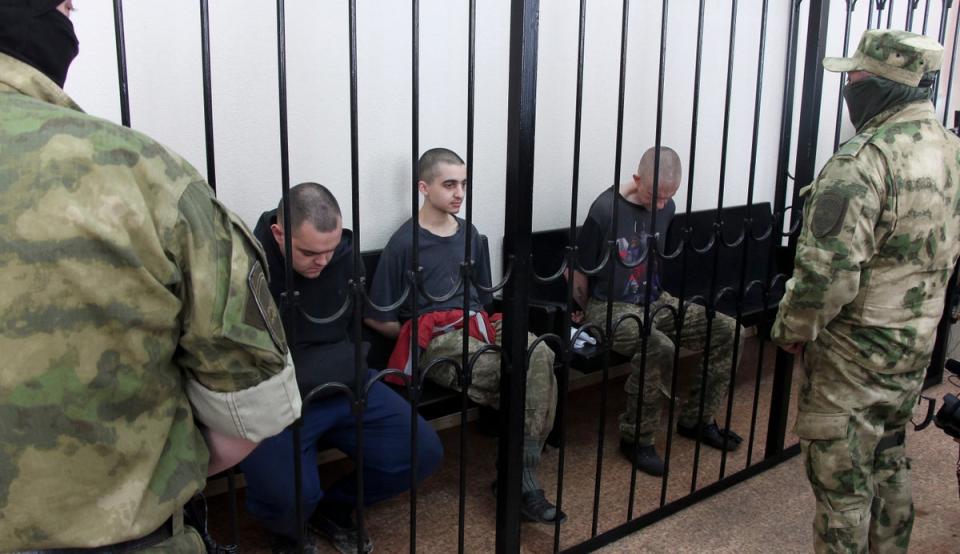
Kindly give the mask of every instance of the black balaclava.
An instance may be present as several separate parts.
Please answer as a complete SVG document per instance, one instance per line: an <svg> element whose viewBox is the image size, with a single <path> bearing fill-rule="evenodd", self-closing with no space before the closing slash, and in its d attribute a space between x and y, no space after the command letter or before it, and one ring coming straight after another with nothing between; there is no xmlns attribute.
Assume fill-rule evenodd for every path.
<svg viewBox="0 0 960 554"><path fill-rule="evenodd" d="M874 117L880 113L897 105L918 100L929 99L932 90L930 86L931 82L926 76L917 88L876 76L872 76L853 83L849 83L844 86L843 93L849 112L851 121L858 132Z"/></svg>
<svg viewBox="0 0 960 554"><path fill-rule="evenodd" d="M78 52L78 41L71 20L57 9L63 0L0 0L0 51L20 60L34 67L59 85L63 87L69 67Z"/></svg>

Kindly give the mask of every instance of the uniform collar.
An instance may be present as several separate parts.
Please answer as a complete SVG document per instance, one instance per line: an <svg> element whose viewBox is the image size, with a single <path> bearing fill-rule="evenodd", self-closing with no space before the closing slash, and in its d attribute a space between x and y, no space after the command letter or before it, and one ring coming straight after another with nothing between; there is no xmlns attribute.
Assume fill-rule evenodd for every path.
<svg viewBox="0 0 960 554"><path fill-rule="evenodd" d="M82 112L81 108L55 83L40 71L25 63L0 51L0 91L11 90L45 102Z"/></svg>
<svg viewBox="0 0 960 554"><path fill-rule="evenodd" d="M869 120L858 134L871 134L893 117L898 116L906 117L906 119L924 119L931 118L936 119L932 102L928 99L922 99L898 104L878 114Z"/></svg>

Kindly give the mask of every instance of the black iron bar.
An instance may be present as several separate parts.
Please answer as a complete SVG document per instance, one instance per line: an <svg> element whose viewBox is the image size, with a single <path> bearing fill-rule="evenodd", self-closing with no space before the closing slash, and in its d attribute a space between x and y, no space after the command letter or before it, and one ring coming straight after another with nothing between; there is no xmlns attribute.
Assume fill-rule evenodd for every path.
<svg viewBox="0 0 960 554"><path fill-rule="evenodd" d="M958 38L960 38L960 13L955 19L955 27L954 31L952 49L947 85L946 95L943 110L942 124L946 127L948 123L948 116L950 112L950 103L955 72L956 57L958 52Z"/></svg>
<svg viewBox="0 0 960 554"><path fill-rule="evenodd" d="M916 10L919 4L919 0L907 0L907 11L905 24L905 28L908 32L912 32L913 23L915 15Z"/></svg>
<svg viewBox="0 0 960 554"><path fill-rule="evenodd" d="M212 93L211 60L209 34L209 19L208 0L200 0L202 67L203 104L206 153L207 181L216 193L216 182L213 123Z"/></svg>
<svg viewBox="0 0 960 554"><path fill-rule="evenodd" d="M799 189L812 182L815 174L824 71L821 64L825 51L829 20L829 0L811 0L808 22L800 121L798 132L795 177L791 215L791 230L801 216L802 200L799 196ZM793 357L778 348L777 354L770 410L765 457L773 456L783 450L789 407L792 373ZM789 241L791 252L795 249L796 235L791 234Z"/></svg>
<svg viewBox="0 0 960 554"><path fill-rule="evenodd" d="M763 289L764 313L766 312L771 285L773 260L780 245L786 207L788 170L790 161L790 149L792 140L793 112L796 85L795 81L797 62L797 51L799 36L799 21L800 1L795 1L789 16L787 31L788 40L785 58L784 95L781 107L780 129L774 201L774 208L771 221L773 235L770 240L770 261L768 265L767 280ZM763 341L759 341L756 374L747 452L746 467L751 467L753 449L756 436L760 389L763 367ZM868 7L873 3L868 1Z"/></svg>
<svg viewBox="0 0 960 554"><path fill-rule="evenodd" d="M460 432L459 459L458 553L465 553L465 530L467 473L466 468L468 458L467 445L467 428L468 390L471 385L473 368L469 363L469 336L470 290L473 264L472 241L472 198L473 194L472 189L468 188L466 194L465 246L462 278L463 282L463 325L462 334ZM468 72L467 97L466 169L467 186L473 185L474 167L475 86L475 76L476 0L470 0L468 18L468 57L467 62ZM411 552L415 551L411 543Z"/></svg>
<svg viewBox="0 0 960 554"><path fill-rule="evenodd" d="M946 39L947 23L950 9L953 3L953 0L942 0L942 8L939 28L938 41L943 45Z"/></svg>
<svg viewBox="0 0 960 554"><path fill-rule="evenodd" d="M746 279L751 241L757 240L753 234L753 221L751 214L755 190L757 157L759 144L759 127L762 102L763 79L768 11L768 0L763 0L761 15L760 35L755 96L754 114L747 196L747 216L744 221L743 236L743 252L740 273L739 290L734 338L734 349L731 370L730 385L728 390L726 414L724 429L730 429L738 367L743 303L746 296ZM724 450L721 456L719 479L724 479L728 452ZM767 306L765 298L761 308L765 313ZM760 340L762 346L763 339L761 335Z"/></svg>
<svg viewBox="0 0 960 554"><path fill-rule="evenodd" d="M504 246L508 258L512 257L514 278L507 280L504 290L504 310L501 362L501 377L499 443L497 462L498 481L496 523L496 550L498 554L515 553L520 550L520 520L522 449L526 380L528 361L527 350L528 309L530 286L530 267L536 110L537 56L539 0L511 0L510 45L505 210L512 214L505 222Z"/></svg>
<svg viewBox="0 0 960 554"><path fill-rule="evenodd" d="M683 229L683 239L680 244L681 268L681 280L679 291L673 365L674 369L671 380L667 430L664 457L664 475L661 484L659 506L663 507L666 503L666 498L668 487L676 405L676 395L679 370L679 344L683 329L688 269L688 254L691 249L691 238L690 227ZM700 0L698 10L697 41L695 59L695 65L691 122L691 142L689 158L688 183L685 211L688 216L692 210L692 200L694 193L694 182L696 163L696 152L698 140L698 128L700 87L702 71L703 41L705 18L705 0ZM674 251L667 255L678 255Z"/></svg>
<svg viewBox="0 0 960 554"><path fill-rule="evenodd" d="M873 0L867 0L867 4L868 8L867 13L868 17L867 18L867 28L868 30L873 28L873 17L874 5Z"/></svg>
<svg viewBox="0 0 960 554"><path fill-rule="evenodd" d="M942 0L942 8L937 41L942 45L945 43L949 11L953 4L953 0ZM936 76L932 90L931 100L935 107L938 106L939 94L941 79L940 80L941 75L939 71Z"/></svg>
<svg viewBox="0 0 960 554"><path fill-rule="evenodd" d="M355 467L363 468L364 435L363 430L363 419L368 395L362 339L362 320L364 307L365 279L361 251L361 227L360 200L358 98L357 84L358 80L357 55L356 0L348 0L348 40L350 83L350 95L351 203L353 242L352 256L353 268L350 286L352 309L352 338L354 345L354 361L355 373L353 409L356 427L356 452L354 456ZM357 517L356 526L362 531L357 534L357 553L363 552L363 540L365 523L363 471L359 469L356 473L357 491L356 507ZM411 504L415 507L416 479L416 444L415 440L416 414L414 410L412 417L413 426L411 455L413 459L411 470ZM411 509L411 530L415 529L415 509Z"/></svg>
<svg viewBox="0 0 960 554"><path fill-rule="evenodd" d="M788 28L789 41L785 57L784 96L781 108L778 159L774 200L774 221L779 214L785 213L787 205L787 181L789 176L790 152L792 140L794 100L796 91L797 56L799 37L799 28L798 24L801 0L794 0L793 8L790 13ZM868 1L868 6L873 4Z"/></svg>
<svg viewBox="0 0 960 554"><path fill-rule="evenodd" d="M215 151L212 112L211 60L209 38L209 19L208 0L200 0L201 55L202 61L202 81L207 177L207 181L216 195ZM236 488L236 468L230 468L227 472L228 495L230 506L230 519L231 541L233 545L239 545L239 519Z"/></svg>
<svg viewBox="0 0 960 554"><path fill-rule="evenodd" d="M613 304L613 285L616 265L619 258L613 239L607 242L608 261L609 265L606 269L609 275L604 333L604 338L607 342L607 346L604 350L601 381L601 398L599 416L598 445L593 510L591 528L591 537L596 536L598 529L599 507L602 478L603 455L605 434L606 413L608 398L607 392L609 379L609 353L612 348L613 334L612 312ZM613 184L612 228L615 232L618 227L618 219L620 172L622 160L623 116L627 53L627 43L629 24L629 0L623 0L622 7L621 40L618 95L618 107ZM640 384L640 398L642 398L643 378L641 373ZM645 356L642 356L641 366L645 361ZM636 434L633 443L636 445Z"/></svg>
<svg viewBox="0 0 960 554"><path fill-rule="evenodd" d="M419 0L411 0L411 215L413 236L410 274L411 280L411 293L410 297L411 313L411 345L419 345L419 300L421 291L419 286L420 266L419 237L420 233L419 214L419 103L419 43L420 39L419 26ZM418 461L418 430L417 417L423 382L419 359L420 355L419 348L410 348L410 360L412 371L412 380L410 388L411 412L411 458L412 462L410 500L411 519L410 524L410 551L415 552L416 538L417 474L416 469Z"/></svg>
<svg viewBox="0 0 960 554"><path fill-rule="evenodd" d="M564 311L562 327L563 335L562 365L558 379L558 404L556 414L556 420L559 425L560 441L558 455L556 502L557 513L562 512L566 446L566 423L568 400L569 379L573 342L572 338L567 337L567 330L572 327L572 314L574 279L574 272L577 268L576 241L577 236L579 181L582 121L583 88L586 15L586 0L580 0L579 7L577 70L575 102L573 149L573 163L571 181L571 202L566 259L567 272L566 287L566 302L567 310ZM554 524L553 552L560 552L560 521L558 517ZM585 310L587 306L580 306Z"/></svg>
<svg viewBox="0 0 960 554"><path fill-rule="evenodd" d="M930 9L930 0L926 0L925 5L924 16L922 26L922 35L927 33L928 24Z"/></svg>
<svg viewBox="0 0 960 554"><path fill-rule="evenodd" d="M843 74L840 74L841 78L839 80L837 100L837 108L833 150L835 151L839 148L844 103L843 100L843 91L845 83L843 78ZM848 56L849 48L852 17L857 0L846 0L846 16L844 33L843 52L844 57Z"/></svg>
<svg viewBox="0 0 960 554"><path fill-rule="evenodd" d="M650 230L647 248L647 273L645 290L643 338L641 343L642 357L646 359L649 331L654 324L650 306L652 299L652 290L659 260L659 236L656 232L657 204L661 155L664 95L669 9L669 0L662 0L661 19L656 118L655 127L655 145L652 192ZM636 447L641 423L644 377L638 392L636 417L634 429L634 450ZM633 519L633 515L637 474L637 469L635 466L631 473L631 483L628 503L627 520ZM679 346L675 344L674 358L679 358ZM664 475L662 482L667 479Z"/></svg>
<svg viewBox="0 0 960 554"><path fill-rule="evenodd" d="M113 8L116 44L118 71L119 95L121 115L121 122L123 126L130 127L129 91L126 59L125 36L123 18L122 0L113 0Z"/></svg>
<svg viewBox="0 0 960 554"><path fill-rule="evenodd" d="M281 177L284 238L285 290L281 307L288 345L296 344L296 327L294 319L299 303L299 295L294 286L294 277L292 263L292 233L289 188L290 189L286 71L285 26L285 7L284 0L277 0L276 6L277 14L278 97ZM304 544L305 523L303 511L302 486L301 430L302 416L293 425L293 440L295 513L297 528L298 549L302 551Z"/></svg>
<svg viewBox="0 0 960 554"><path fill-rule="evenodd" d="M877 6L877 12L876 27L874 28L880 29L882 24L882 19L883 13L886 7L886 0L876 0Z"/></svg>
<svg viewBox="0 0 960 554"><path fill-rule="evenodd" d="M716 313L716 278L719 268L719 258L720 250L726 247L723 235L722 209L725 190L731 102L732 94L733 69L735 58L736 24L738 0L732 0L731 5L730 27L728 51L728 63L726 79L724 113L721 143L720 165L718 183L717 218L714 225L716 239L714 243L713 276L710 280L709 296L706 307L707 322L706 327L706 336L703 350L700 395L698 409L698 423L702 422L705 406L707 379L709 368L709 354L711 347L713 325ZM702 446L702 425L698 425L697 438L695 446L690 492L696 491L700 457Z"/></svg>
<svg viewBox="0 0 960 554"><path fill-rule="evenodd" d="M889 4L887 10L887 29L890 29L892 26L892 20L894 9L893 11L894 5L894 0L889 0Z"/></svg>

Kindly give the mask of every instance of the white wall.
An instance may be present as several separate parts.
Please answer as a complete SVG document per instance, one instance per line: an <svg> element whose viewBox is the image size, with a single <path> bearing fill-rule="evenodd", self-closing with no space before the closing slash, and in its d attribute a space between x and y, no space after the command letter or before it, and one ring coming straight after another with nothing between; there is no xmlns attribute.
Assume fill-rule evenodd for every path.
<svg viewBox="0 0 960 554"><path fill-rule="evenodd" d="M817 147L817 167L822 166L833 154L838 102L840 106L844 103L838 92L844 75L825 71L823 96L820 118L820 135ZM833 0L830 7L826 52L828 56L843 56L844 29L846 23L847 1ZM954 46L954 33L958 8L954 7L948 16L943 65L943 78L938 89L938 114L942 115L945 108L947 91L947 76ZM871 28L877 28L877 14L875 9L870 13L868 0L859 0L855 5L852 17L848 53L852 55L856 48L861 35L867 28L867 16L872 13ZM923 32L924 9L929 4L927 35L937 38L942 15L943 1L919 2L915 13L911 30L917 33ZM807 30L807 14L804 8L800 18L800 43L797 97L794 113L795 130L800 118L800 98L804 44ZM907 2L894 2L891 29L906 29ZM840 143L852 137L855 133L844 106L841 121ZM950 99L950 111L958 108L958 83L955 78L954 91ZM882 15L880 28L887 28L889 9L885 9ZM948 126L953 124L952 114L948 119ZM796 147L795 143L791 152L795 159ZM791 163L791 175L794 167Z"/></svg>
<svg viewBox="0 0 960 554"><path fill-rule="evenodd" d="M279 138L275 2L210 2L216 163L218 195L250 223L279 200L281 175ZM379 248L411 212L411 153L410 3L402 0L361 0L358 4L359 141L361 248ZM578 222L601 190L630 175L643 151L655 142L661 3L650 1L631 3L621 172L614 176L620 43L621 0L588 1ZM340 199L347 226L351 226L348 35L346 2L286 1L286 32L291 185L307 179L327 184ZM135 1L124 2L132 125L174 148L205 173L198 1L168 0L162 3ZM536 148L534 229L566 226L570 215L579 0L541 1ZM494 271L498 275L504 215L509 33L509 0L477 2L476 121L473 197L475 225L490 237ZM420 5L420 151L442 144L464 154L466 142L467 0L421 0ZM692 186L692 210L715 207L718 201L731 0L710 0L707 8L694 181L677 194L678 209L684 209ZM742 204L747 200L758 55L761 0L739 1L723 204ZM119 122L116 60L111 2L80 0L74 18L82 50L70 73L66 90L89 112ZM662 142L677 149L689 170L697 0L676 0L670 3ZM790 1L771 0L768 24L754 202L773 200ZM819 154L822 163L830 154L836 98L833 92L826 94ZM841 50L844 2L834 1L828 52ZM866 24L865 6L853 25L855 38ZM933 6L930 32L935 34L940 9ZM835 92L839 77L828 75L826 89ZM801 54L805 30L806 9L801 13Z"/></svg>

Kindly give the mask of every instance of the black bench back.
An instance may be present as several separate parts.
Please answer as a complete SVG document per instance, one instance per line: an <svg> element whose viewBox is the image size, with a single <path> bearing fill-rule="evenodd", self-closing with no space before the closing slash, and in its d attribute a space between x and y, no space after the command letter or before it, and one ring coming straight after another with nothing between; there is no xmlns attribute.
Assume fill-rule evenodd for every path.
<svg viewBox="0 0 960 554"><path fill-rule="evenodd" d="M685 297L701 296L707 302L712 284L715 296L726 286L735 290L721 298L716 306L719 310L732 315L736 310L736 294L739 289L745 251L747 256L745 271L744 285L748 286L753 281L766 282L771 258L771 244L777 233L769 233L773 221L770 202L749 205L726 206L719 212L715 209L676 214L670 224L665 241L665 255L673 255L684 240L684 229L689 228L691 240L684 247L685 253L680 253L676 258L663 260L661 267L664 288L675 296L680 296L684 273L687 277L683 292ZM746 315L758 315L762 307L762 288L756 285L746 291L743 310ZM714 237L717 222L722 225L723 243ZM749 232L745 231L744 221L749 217L752 221ZM714 240L713 248L701 253L695 250L704 248ZM753 237L764 237L760 241Z"/></svg>
<svg viewBox="0 0 960 554"><path fill-rule="evenodd" d="M712 279L716 279L715 293L727 286L739 290L741 266L745 247L748 256L746 268L745 286L755 279L766 283L771 244L776 235L768 233L773 219L770 202L752 204L749 208L752 232L734 247L727 247L718 242L706 253L697 253L689 246L686 256L686 281L683 293L688 298L698 295L706 299L709 295ZM715 209L676 214L670 223L665 240L665 254L675 253L683 238L683 228L691 227L692 246L704 248L713 236L718 213ZM545 277L553 274L561 267L569 236L568 227L535 232L531 234L532 266L537 275ZM748 205L726 206L720 212L719 219L722 223L724 242L733 244L744 231L744 221L748 215ZM566 294L566 283L563 278L546 284L530 283L530 301L565 308ZM666 290L679 298L684 270L684 259L682 254L674 259L665 259L660 262L662 282ZM745 324L752 324L751 319L762 312L762 292L759 286L748 289L744 304ZM736 308L735 294L728 294L716 305L719 310L734 315ZM782 288L771 299L771 305L775 305ZM720 252L714 272L714 250ZM761 240L752 239L764 235L768 235ZM775 263L774 274L778 270Z"/></svg>

